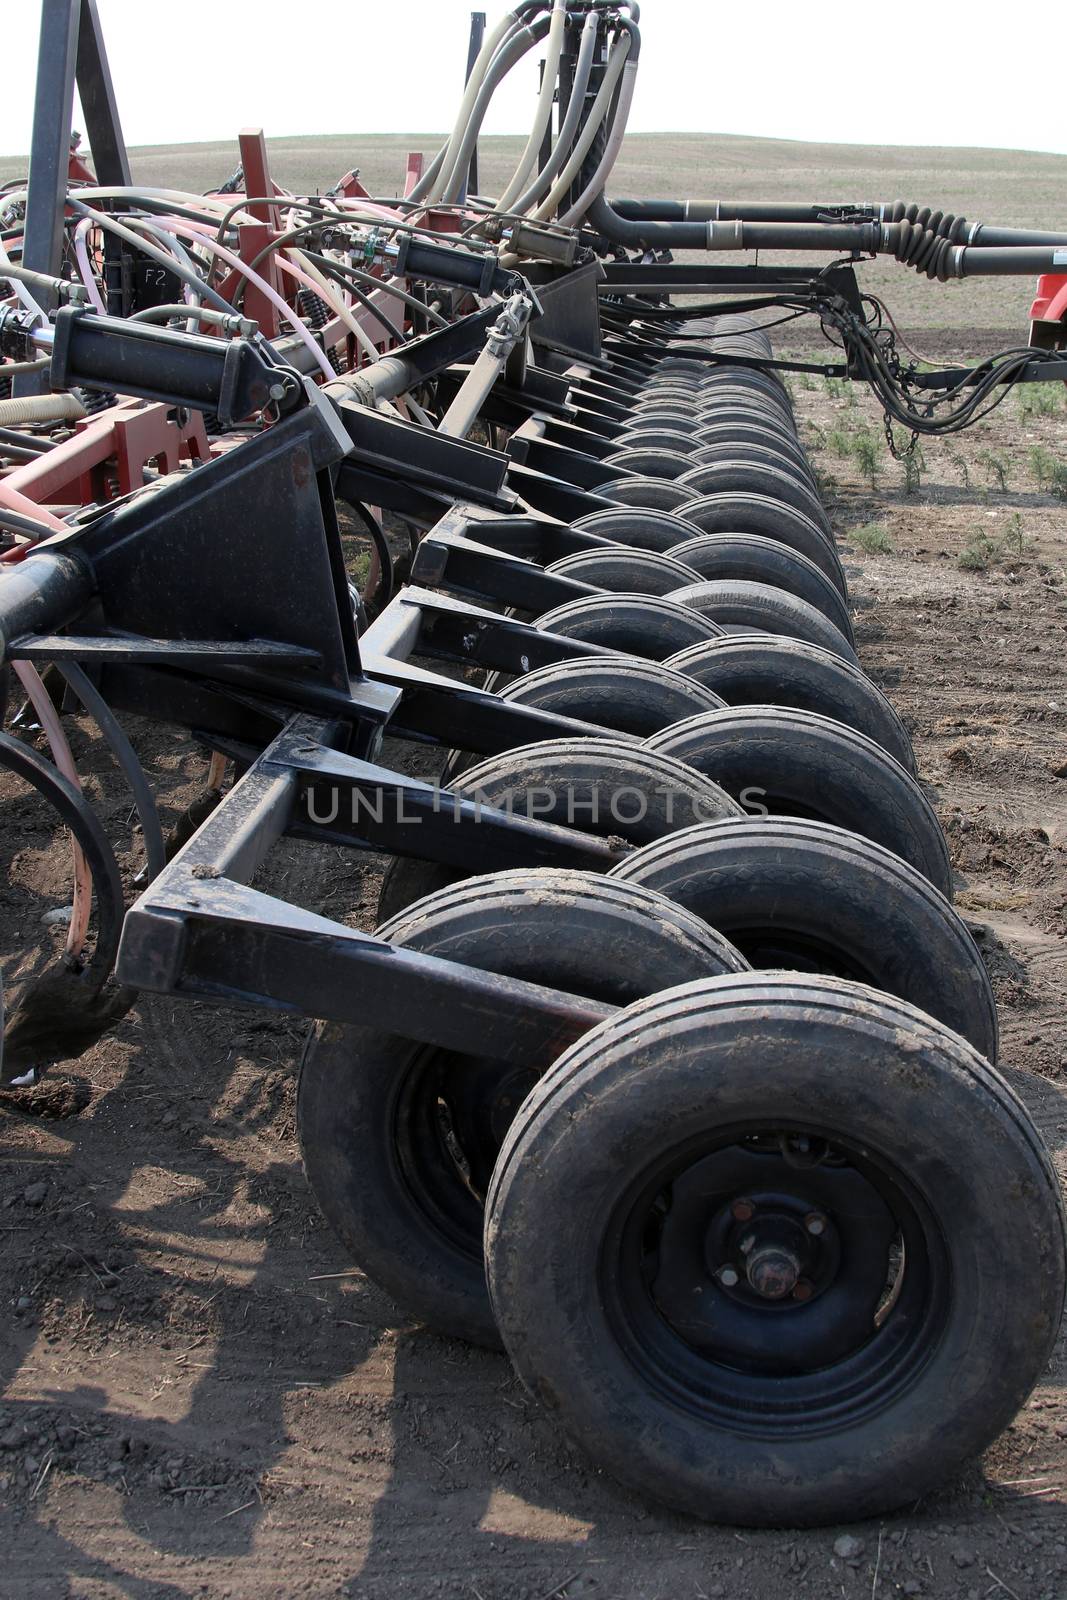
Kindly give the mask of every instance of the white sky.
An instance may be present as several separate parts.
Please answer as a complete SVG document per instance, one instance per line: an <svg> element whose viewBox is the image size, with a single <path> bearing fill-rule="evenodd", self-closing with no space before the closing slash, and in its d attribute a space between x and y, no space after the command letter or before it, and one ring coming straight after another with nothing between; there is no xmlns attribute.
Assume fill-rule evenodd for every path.
<svg viewBox="0 0 1067 1600"><path fill-rule="evenodd" d="M1058 69L1056 51L1041 64L1025 11L994 17L992 5L965 10L932 0L894 0L892 5L817 8L779 0L733 5L703 0L645 0L641 14L642 56L631 126L636 131L708 131L847 143L1000 146L1067 153L1067 124L1060 95L1047 89ZM184 7L157 0L98 0L127 142L131 145L233 137L246 124L263 125L268 135L433 131L451 126L462 81L472 0L212 0ZM28 150L40 0L0 0L7 71L0 106L0 154ZM485 131L527 132L537 67L523 62L503 85ZM492 26L503 5L480 0Z"/></svg>

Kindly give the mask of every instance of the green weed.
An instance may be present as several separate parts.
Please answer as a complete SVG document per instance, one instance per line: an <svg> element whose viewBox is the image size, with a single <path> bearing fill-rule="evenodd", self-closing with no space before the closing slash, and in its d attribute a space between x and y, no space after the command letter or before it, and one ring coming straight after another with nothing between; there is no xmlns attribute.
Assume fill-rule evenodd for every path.
<svg viewBox="0 0 1067 1600"><path fill-rule="evenodd" d="M850 530L847 536L848 540L866 553L871 554L892 553L894 547L884 526L876 523L868 523Z"/></svg>

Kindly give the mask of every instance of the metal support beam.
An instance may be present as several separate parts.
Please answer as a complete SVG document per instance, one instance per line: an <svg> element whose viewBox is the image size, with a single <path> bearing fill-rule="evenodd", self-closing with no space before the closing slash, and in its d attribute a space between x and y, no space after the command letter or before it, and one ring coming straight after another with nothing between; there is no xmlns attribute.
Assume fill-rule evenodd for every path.
<svg viewBox="0 0 1067 1600"><path fill-rule="evenodd" d="M81 0L80 27L77 44L76 82L97 180L101 185L126 186L131 182L130 168L97 7L97 0Z"/></svg>
<svg viewBox="0 0 1067 1600"><path fill-rule="evenodd" d="M64 204L67 188L72 112L79 30L80 0L42 0L40 33L24 239L23 265L54 277L58 276L62 257ZM23 386L22 392L45 392L48 379L34 374L34 384ZM46 310L52 310L59 301L46 290L39 295Z"/></svg>
<svg viewBox="0 0 1067 1600"><path fill-rule="evenodd" d="M469 82L474 66L483 44L486 22L486 12L471 12L471 20L467 62L465 74L465 84ZM472 152L468 172L465 178L458 198L461 204L466 201L468 193L476 194L478 190L478 150L476 141Z"/></svg>

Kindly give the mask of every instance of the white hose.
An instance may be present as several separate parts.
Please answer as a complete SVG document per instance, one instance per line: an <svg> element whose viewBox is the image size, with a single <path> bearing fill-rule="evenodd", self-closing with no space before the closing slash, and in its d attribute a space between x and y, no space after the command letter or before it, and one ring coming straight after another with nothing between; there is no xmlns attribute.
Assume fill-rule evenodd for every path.
<svg viewBox="0 0 1067 1600"><path fill-rule="evenodd" d="M563 226L577 226L594 200L603 192L618 157L625 134L636 81L637 62L627 62L623 72L616 112L602 158L593 176L577 200L559 220Z"/></svg>
<svg viewBox="0 0 1067 1600"><path fill-rule="evenodd" d="M380 352L368 334L342 299L342 294L304 253L290 246L285 253L311 280L310 286L339 318L353 335L363 352L373 361L379 358ZM285 257L279 253L279 261L285 266Z"/></svg>
<svg viewBox="0 0 1067 1600"><path fill-rule="evenodd" d="M82 420L87 414L85 408L72 393L32 395L0 399L0 426L16 426L22 424Z"/></svg>
<svg viewBox="0 0 1067 1600"><path fill-rule="evenodd" d="M449 176L458 150L464 138L478 94L497 49L518 25L519 19L514 11L508 11L492 31L486 36L473 66L461 100L453 130L446 145L437 176L425 198L427 205L440 199L444 188L443 180Z"/></svg>
<svg viewBox="0 0 1067 1600"><path fill-rule="evenodd" d="M546 30L523 24L511 33L494 57L478 95L471 117L458 149L450 171L440 181L439 199L443 203L455 202L464 184L470 160L483 122L496 91L502 81L539 41Z"/></svg>
<svg viewBox="0 0 1067 1600"><path fill-rule="evenodd" d="M83 218L76 226L73 239L75 254L80 274L92 304L99 314L105 314L106 309L98 288L89 257L86 242L86 235L95 225L90 218Z"/></svg>
<svg viewBox="0 0 1067 1600"><path fill-rule="evenodd" d="M569 152L581 118L595 51L600 19L596 11L592 9L587 15L581 36L570 97L564 120L545 166L535 177L534 181L509 207L513 214L524 214L542 198Z"/></svg>
<svg viewBox="0 0 1067 1600"><path fill-rule="evenodd" d="M551 117L567 17L567 0L553 0L553 11L547 40L542 82L534 119L526 144L512 177L496 203L496 210L507 213L523 190L535 169L542 142Z"/></svg>
<svg viewBox="0 0 1067 1600"><path fill-rule="evenodd" d="M10 282L15 293L26 309L34 313L43 321L48 320L43 308L33 295L26 283L14 278L9 278ZM2 242L0 242L0 274L4 265L12 265L10 258Z"/></svg>
<svg viewBox="0 0 1067 1600"><path fill-rule="evenodd" d="M585 125L573 152L546 198L533 214L536 221L547 221L552 218L574 181L610 108L614 93L631 47L630 33L623 33L612 47L602 81Z"/></svg>

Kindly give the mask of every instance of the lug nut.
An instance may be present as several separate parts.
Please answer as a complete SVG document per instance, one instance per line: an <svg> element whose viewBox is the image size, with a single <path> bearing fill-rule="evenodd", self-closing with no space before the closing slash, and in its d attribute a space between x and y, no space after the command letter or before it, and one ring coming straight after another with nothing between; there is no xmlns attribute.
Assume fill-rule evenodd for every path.
<svg viewBox="0 0 1067 1600"><path fill-rule="evenodd" d="M806 1217L804 1225L808 1233L816 1237L822 1235L826 1227L826 1217L819 1213L813 1212Z"/></svg>
<svg viewBox="0 0 1067 1600"><path fill-rule="evenodd" d="M739 1280L739 1275L735 1268L728 1265L720 1268L716 1274L717 1279L723 1287L730 1288L736 1286Z"/></svg>
<svg viewBox="0 0 1067 1600"><path fill-rule="evenodd" d="M741 1222L748 1222L754 1214L755 1207L752 1201L746 1198L738 1198L731 1204L731 1213L735 1220Z"/></svg>
<svg viewBox="0 0 1067 1600"><path fill-rule="evenodd" d="M814 1292L814 1288L811 1282L805 1279L800 1279L793 1288L792 1293L792 1299L803 1302L811 1299Z"/></svg>
<svg viewBox="0 0 1067 1600"><path fill-rule="evenodd" d="M773 1300L781 1299L794 1292L800 1280L800 1262L792 1251L773 1243L769 1243L754 1250L747 1259L746 1272L749 1284L763 1298Z"/></svg>

